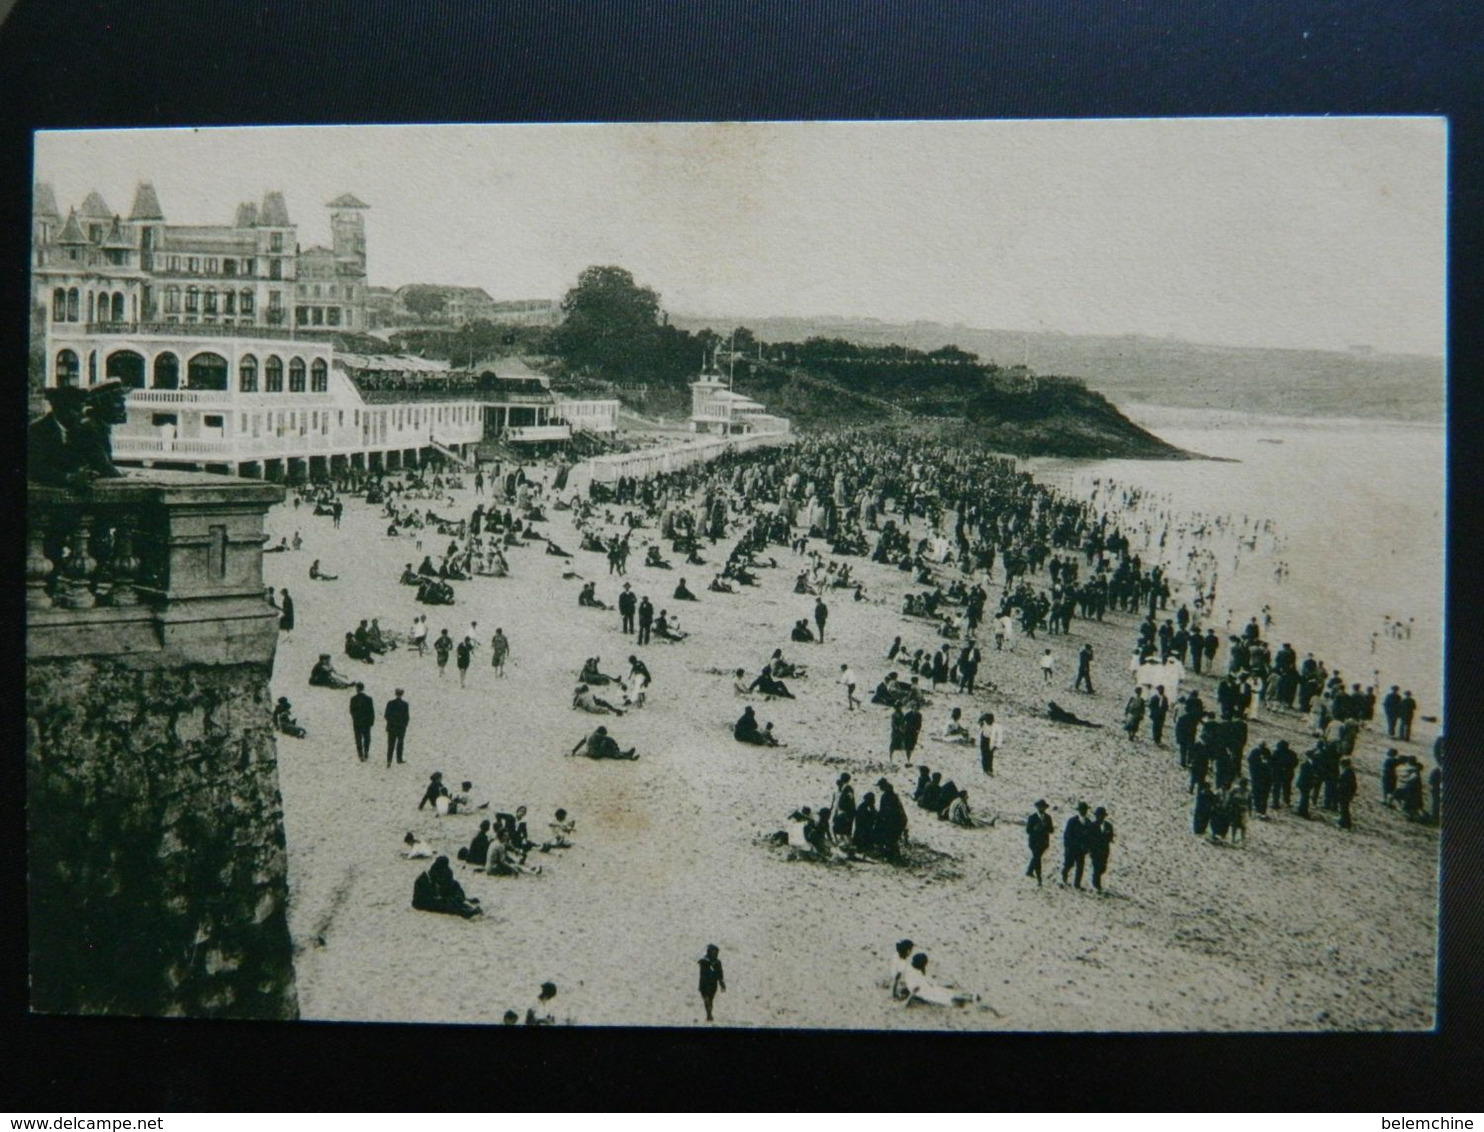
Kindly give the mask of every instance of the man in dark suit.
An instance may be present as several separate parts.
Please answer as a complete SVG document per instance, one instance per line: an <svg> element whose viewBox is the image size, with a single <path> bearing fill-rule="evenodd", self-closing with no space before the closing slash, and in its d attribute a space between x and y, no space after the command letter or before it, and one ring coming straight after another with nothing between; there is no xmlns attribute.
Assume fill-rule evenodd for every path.
<svg viewBox="0 0 1484 1132"><path fill-rule="evenodd" d="M618 599L618 607L621 617L621 628L624 633L633 633L635 629L635 613L637 605L637 599L629 583L625 583Z"/></svg>
<svg viewBox="0 0 1484 1132"><path fill-rule="evenodd" d="M1061 875L1061 881L1064 887L1069 874L1075 869L1074 887L1081 889L1084 870L1089 847L1088 833L1092 823L1087 815L1088 805L1084 802L1078 802L1077 811L1068 821L1064 829L1064 863Z"/></svg>
<svg viewBox="0 0 1484 1132"><path fill-rule="evenodd" d="M394 756L398 764L403 763L405 734L410 721L410 706L402 699L404 692L403 688L396 688L395 698L386 704L384 711L387 739L387 765L391 766Z"/></svg>
<svg viewBox="0 0 1484 1132"><path fill-rule="evenodd" d="M828 608L822 597L817 600L814 612L814 619L818 629L818 641L823 644L825 626L828 616Z"/></svg>
<svg viewBox="0 0 1484 1132"><path fill-rule="evenodd" d="M1150 720L1153 741L1157 747L1162 745L1162 735L1167 715L1169 711L1169 701L1165 693L1164 687L1160 685L1147 701L1147 709Z"/></svg>
<svg viewBox="0 0 1484 1132"><path fill-rule="evenodd" d="M640 602L638 608L638 645L647 645L651 640L651 627L654 616L654 608L646 595Z"/></svg>
<svg viewBox="0 0 1484 1132"><path fill-rule="evenodd" d="M1106 871L1114 835L1112 823L1107 820L1107 810L1099 806L1094 812L1094 820L1087 830L1087 844L1092 863L1092 885L1095 890L1102 894L1102 877Z"/></svg>
<svg viewBox="0 0 1484 1132"><path fill-rule="evenodd" d="M1357 777L1350 759L1344 758L1339 761L1339 770L1336 788L1336 798L1340 814L1339 827L1347 830L1353 828L1351 813L1351 805L1358 788Z"/></svg>
<svg viewBox="0 0 1484 1132"><path fill-rule="evenodd" d="M882 777L877 784L880 793L876 831L880 847L891 857L900 851L902 841L906 835L908 823L907 816L899 798L891 784Z"/></svg>
<svg viewBox="0 0 1484 1132"><path fill-rule="evenodd" d="M349 703L349 712L352 723L358 759L363 762L368 760L372 742L372 731L376 715L373 699L364 692L364 684L356 683L356 690Z"/></svg>
<svg viewBox="0 0 1484 1132"><path fill-rule="evenodd" d="M1042 882L1042 858L1049 845L1051 835L1054 830L1054 823L1047 812L1048 804L1043 800L1038 800L1035 804L1035 811L1026 820L1026 828L1031 859L1025 875L1035 877L1039 886Z"/></svg>

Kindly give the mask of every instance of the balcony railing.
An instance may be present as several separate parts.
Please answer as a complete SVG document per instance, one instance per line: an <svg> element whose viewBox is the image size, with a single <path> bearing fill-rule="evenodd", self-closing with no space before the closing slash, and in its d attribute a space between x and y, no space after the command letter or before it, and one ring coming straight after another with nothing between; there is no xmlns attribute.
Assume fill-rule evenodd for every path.
<svg viewBox="0 0 1484 1132"><path fill-rule="evenodd" d="M54 333L75 329L89 335L254 338L280 340L325 341L325 333L303 333L289 326L265 325L256 323L227 325L218 323L141 321L137 322L122 321L117 322L67 323L52 323Z"/></svg>
<svg viewBox="0 0 1484 1132"><path fill-rule="evenodd" d="M33 658L82 655L140 657L146 663L234 663L270 661L276 641L276 611L266 600L262 577L263 518L269 506L284 499L283 488L267 483L191 473L146 471L96 482L80 492L34 485L29 486L26 569L27 655Z"/></svg>

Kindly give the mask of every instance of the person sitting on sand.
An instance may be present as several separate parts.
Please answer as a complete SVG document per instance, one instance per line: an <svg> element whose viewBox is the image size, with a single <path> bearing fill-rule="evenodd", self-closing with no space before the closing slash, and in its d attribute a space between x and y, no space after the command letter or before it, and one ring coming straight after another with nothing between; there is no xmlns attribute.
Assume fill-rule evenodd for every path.
<svg viewBox="0 0 1484 1132"><path fill-rule="evenodd" d="M813 632L809 627L806 620L801 618L794 623L790 636L792 641L800 643L812 643L815 639Z"/></svg>
<svg viewBox="0 0 1484 1132"><path fill-rule="evenodd" d="M770 658L768 666L773 676L779 679L802 678L807 675L806 666L785 661L781 648L775 650Z"/></svg>
<svg viewBox="0 0 1484 1132"><path fill-rule="evenodd" d="M545 554L569 559L573 557L571 553L566 551L553 541L548 538L545 550Z"/></svg>
<svg viewBox="0 0 1484 1132"><path fill-rule="evenodd" d="M262 552L263 554L284 552L288 552L289 548L287 538L283 537L277 545L265 548Z"/></svg>
<svg viewBox="0 0 1484 1132"><path fill-rule="evenodd" d="M551 850L568 848L572 846L571 838L575 830L575 820L569 818L567 811L563 808L558 808L555 812L553 821L547 824L551 832L551 840L540 846L541 851L546 852Z"/></svg>
<svg viewBox="0 0 1484 1132"><path fill-rule="evenodd" d="M596 656L586 659L578 680L592 688L618 682L618 677L602 673L598 667L600 658Z"/></svg>
<svg viewBox="0 0 1484 1132"><path fill-rule="evenodd" d="M526 867L523 862L523 856L508 836L498 830L490 845L485 870L486 874L506 877L526 875L540 875L543 866Z"/></svg>
<svg viewBox="0 0 1484 1132"><path fill-rule="evenodd" d="M708 586L708 590L712 592L728 594L733 594L736 592L724 579L722 575L718 574L712 580Z"/></svg>
<svg viewBox="0 0 1484 1132"><path fill-rule="evenodd" d="M758 691L767 698L795 698L783 681L774 678L769 667L765 666L749 687L747 691Z"/></svg>
<svg viewBox="0 0 1484 1132"><path fill-rule="evenodd" d="M433 850L425 843L416 837L413 832L408 831L403 840L407 847L402 853L402 857L406 859L431 859L434 855Z"/></svg>
<svg viewBox="0 0 1484 1132"><path fill-rule="evenodd" d="M585 683L580 683L574 691L572 705L574 709L581 710L594 714L603 714L608 713L623 716L624 710L595 695Z"/></svg>
<svg viewBox="0 0 1484 1132"><path fill-rule="evenodd" d="M370 664L375 662L369 646L357 640L353 632L346 631L344 639L344 652L349 657Z"/></svg>
<svg viewBox="0 0 1484 1132"><path fill-rule="evenodd" d="M907 981L908 993L905 1004L909 1008L915 1004L939 1006L963 1006L975 1000L973 995L957 992L950 988L936 983L927 975L928 955L919 951L911 960L910 971Z"/></svg>
<svg viewBox="0 0 1484 1132"><path fill-rule="evenodd" d="M276 731L294 738L305 738L308 731L293 718L291 702L285 696L278 699L272 714L272 722Z"/></svg>
<svg viewBox="0 0 1484 1132"><path fill-rule="evenodd" d="M752 686L746 678L744 668L737 668L734 673L733 688L735 694L741 696L749 696L752 692Z"/></svg>
<svg viewBox="0 0 1484 1132"><path fill-rule="evenodd" d="M815 848L810 839L810 828L812 817L809 807L802 807L789 815L786 837L787 845L793 853L811 856L815 855Z"/></svg>
<svg viewBox="0 0 1484 1132"><path fill-rule="evenodd" d="M1102 728L1101 724L1096 723L1082 719L1074 714L1063 709L1053 701L1049 701L1047 711L1047 717L1054 722L1063 723L1092 728Z"/></svg>
<svg viewBox="0 0 1484 1132"><path fill-rule="evenodd" d="M662 558L660 548L656 545L651 545L648 549L644 565L648 567L668 570L673 568L672 564L668 561Z"/></svg>
<svg viewBox="0 0 1484 1132"><path fill-rule="evenodd" d="M734 725L734 739L739 742L755 745L766 745L763 736L762 730L756 717L754 708L749 705Z"/></svg>
<svg viewBox="0 0 1484 1132"><path fill-rule="evenodd" d="M903 939L894 944L894 954L891 966L891 994L893 999L899 1000L908 996L912 972L910 960L915 944L911 939Z"/></svg>
<svg viewBox="0 0 1484 1132"><path fill-rule="evenodd" d="M974 827L977 823L969 807L967 790L956 789L955 794L940 812L939 817L943 820L962 827Z"/></svg>
<svg viewBox="0 0 1484 1132"><path fill-rule="evenodd" d="M925 765L919 765L918 770L918 778L914 788L912 796L914 801L921 806L925 792L930 784L932 771Z"/></svg>
<svg viewBox="0 0 1484 1132"><path fill-rule="evenodd" d="M945 725L940 741L956 744L972 744L973 740L962 718L962 708L954 707L951 711L949 719Z"/></svg>
<svg viewBox="0 0 1484 1132"><path fill-rule="evenodd" d="M569 756L581 754L594 759L618 759L633 760L639 758L634 747L625 751L620 749L617 743L609 734L605 726L600 726L588 736L583 739L569 752Z"/></svg>
<svg viewBox="0 0 1484 1132"><path fill-rule="evenodd" d="M690 635L678 629L678 622L671 622L667 615L667 611L662 609L653 624L653 635L661 639L672 642L679 642L685 640Z"/></svg>
<svg viewBox="0 0 1484 1132"><path fill-rule="evenodd" d="M681 577L673 594L674 600L693 601L698 600L694 594L688 589L685 578Z"/></svg>
<svg viewBox="0 0 1484 1132"><path fill-rule="evenodd" d="M412 905L414 909L433 913L459 915L467 919L483 914L477 898L469 900L453 875L447 856L439 856L431 867L417 878L414 887Z"/></svg>
<svg viewBox="0 0 1484 1132"><path fill-rule="evenodd" d="M334 575L323 572L320 567L320 559L315 559L312 563L309 569L309 577L311 580L326 581L333 581L338 580L338 575Z"/></svg>
<svg viewBox="0 0 1484 1132"><path fill-rule="evenodd" d="M432 565L430 555L425 555L423 560L418 569L418 574L426 578L437 577L437 569Z"/></svg>
<svg viewBox="0 0 1484 1132"><path fill-rule="evenodd" d="M350 688L353 682L335 670L331 660L330 654L321 654L312 669L308 681L311 686L332 688L337 690Z"/></svg>
<svg viewBox="0 0 1484 1132"><path fill-rule="evenodd" d="M486 867L492 839L490 833L491 824L489 820L483 820L468 847L459 849L457 855L459 860L476 867Z"/></svg>
<svg viewBox="0 0 1484 1132"><path fill-rule="evenodd" d="M401 585L416 586L420 585L422 579L417 572L413 570L411 563L407 563L399 580Z"/></svg>

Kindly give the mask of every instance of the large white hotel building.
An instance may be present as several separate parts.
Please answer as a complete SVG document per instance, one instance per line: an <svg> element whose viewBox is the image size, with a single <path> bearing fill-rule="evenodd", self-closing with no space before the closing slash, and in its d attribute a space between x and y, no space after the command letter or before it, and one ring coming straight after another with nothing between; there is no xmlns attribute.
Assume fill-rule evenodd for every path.
<svg viewBox="0 0 1484 1132"><path fill-rule="evenodd" d="M63 219L50 186L37 184L33 213L33 301L44 328L45 386L90 385L114 378L128 387L128 421L113 430L113 457L121 464L191 468L272 479L314 477L351 468L395 468L423 462L431 453L467 459L485 438L540 448L564 443L576 429L609 434L617 429L618 401L568 401L550 391L543 376L531 373L454 373L447 364L403 356L336 353L334 335L367 330L365 203L347 193L328 203L332 246L301 249L282 193L238 206L231 225L168 225L153 185L139 184L127 219L113 211L95 190Z"/></svg>

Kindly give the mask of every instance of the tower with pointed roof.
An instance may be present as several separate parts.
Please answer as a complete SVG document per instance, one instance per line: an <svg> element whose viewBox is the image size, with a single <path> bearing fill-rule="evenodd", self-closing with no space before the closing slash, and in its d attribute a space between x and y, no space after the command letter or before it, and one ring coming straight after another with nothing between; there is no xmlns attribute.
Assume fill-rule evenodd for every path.
<svg viewBox="0 0 1484 1132"><path fill-rule="evenodd" d="M150 272L155 269L155 256L163 246L165 218L152 182L140 182L137 186L128 224L138 235L139 268Z"/></svg>

